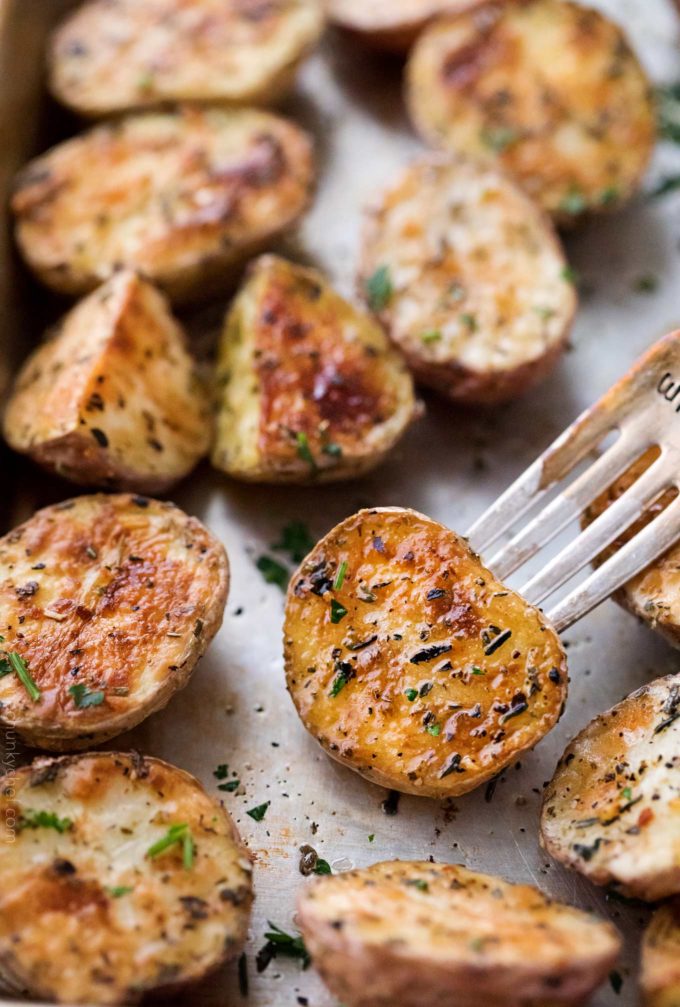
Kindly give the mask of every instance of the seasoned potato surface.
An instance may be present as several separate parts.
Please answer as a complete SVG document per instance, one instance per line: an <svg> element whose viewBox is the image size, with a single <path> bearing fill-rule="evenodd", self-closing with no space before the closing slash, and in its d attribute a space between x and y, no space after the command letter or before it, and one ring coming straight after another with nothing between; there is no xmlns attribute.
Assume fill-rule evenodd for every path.
<svg viewBox="0 0 680 1007"><path fill-rule="evenodd" d="M543 737L558 720L567 692L566 658L559 639L540 612L496 580L456 533L413 511L385 508L362 511L338 525L316 546L293 577L288 592L284 630L287 685L304 724L331 756L379 785L434 798L462 794L484 783Z"/></svg>
<svg viewBox="0 0 680 1007"><path fill-rule="evenodd" d="M204 109L193 107L174 112L136 114L93 129L61 144L30 163L18 176L12 201L19 246L29 265L46 284L66 294L83 294L108 278L121 265L136 269L160 286L175 300L193 300L221 287L226 276L269 239L296 220L308 201L313 175L310 140L297 126L279 117L253 110Z"/></svg>
<svg viewBox="0 0 680 1007"><path fill-rule="evenodd" d="M562 249L550 223L518 187L495 168L467 160L431 156L414 162L370 209L365 226L360 282L366 299L406 357L418 379L463 403L493 404L515 398L540 381L555 364L565 346L576 305L575 287L570 279Z"/></svg>
<svg viewBox="0 0 680 1007"><path fill-rule="evenodd" d="M208 387L200 380L186 347L184 333L173 318L162 295L133 272L123 271L88 296L64 318L48 340L28 358L17 378L4 418L4 434L10 446L59 474L78 483L153 492L163 491L189 473L211 446L212 412Z"/></svg>
<svg viewBox="0 0 680 1007"><path fill-rule="evenodd" d="M597 11L566 0L515 0L511 3L490 1L465 13L433 23L416 42L408 70L408 101L414 122L426 140L437 146L498 161L561 223L572 221L587 211L596 212L623 204L637 190L651 155L656 133L655 112L651 86L620 28Z"/></svg>
<svg viewBox="0 0 680 1007"><path fill-rule="evenodd" d="M164 706L172 695L187 683L192 670L221 625L228 587L228 565L223 546L197 521L170 504L127 495L91 495L45 508L0 540L0 634L3 638L0 671L0 724L17 729L30 744L54 750L83 748L115 736Z"/></svg>
<svg viewBox="0 0 680 1007"><path fill-rule="evenodd" d="M227 317L219 355L220 406L217 438L213 452L213 464L236 478L266 482L331 480L357 476L380 462L411 421L416 409L412 379L402 358L390 345L380 327L338 295L319 272L267 255L257 261Z"/></svg>
<svg viewBox="0 0 680 1007"><path fill-rule="evenodd" d="M9 978L33 997L65 1003L108 1004L135 1003L148 991L169 991L198 979L239 952L245 940L252 897L251 864L228 814L190 775L158 759L131 754L97 753L53 759L43 758L2 778L2 843L0 847L0 965Z"/></svg>
<svg viewBox="0 0 680 1007"><path fill-rule="evenodd" d="M252 105L281 99L290 86L298 63L320 36L323 22L321 0L128 0L90 0L68 17L53 35L49 51L50 88L56 97L81 114L95 116L172 101L197 101Z"/></svg>
<svg viewBox="0 0 680 1007"><path fill-rule="evenodd" d="M331 20L341 26L359 34L374 45L396 51L406 51L428 21L445 12L455 12L470 9L482 0L369 0L328 0L328 10Z"/></svg>
<svg viewBox="0 0 680 1007"><path fill-rule="evenodd" d="M591 722L567 748L546 791L541 820L542 842L551 855L599 884L608 885L624 895L654 901L680 892L680 675L670 675L640 689Z"/></svg>
<svg viewBox="0 0 680 1007"><path fill-rule="evenodd" d="M560 1004L580 1004L602 982L617 956L621 944L615 928L581 911L549 900L534 887L510 884L497 877L476 873L459 866L422 862L386 862L316 880L301 891L298 900L298 917L305 942L315 965L333 993L348 1007L439 1007L444 1003L464 1007L556 1007Z"/></svg>
<svg viewBox="0 0 680 1007"><path fill-rule="evenodd" d="M645 1007L680 1007L680 900L676 899L660 907L655 913L644 934L642 945L642 966L640 979Z"/></svg>

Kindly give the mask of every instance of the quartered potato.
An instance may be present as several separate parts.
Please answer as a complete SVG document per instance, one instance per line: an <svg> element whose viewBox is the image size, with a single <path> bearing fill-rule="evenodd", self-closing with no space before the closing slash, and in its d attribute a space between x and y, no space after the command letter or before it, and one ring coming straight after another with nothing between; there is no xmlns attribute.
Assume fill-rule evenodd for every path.
<svg viewBox="0 0 680 1007"><path fill-rule="evenodd" d="M413 383L404 361L391 346L380 327L338 295L320 273L270 255L257 260L227 317L219 353L220 406L213 464L236 478L262 482L306 482L348 478L359 475L378 464L402 434L416 412Z"/></svg>
<svg viewBox="0 0 680 1007"><path fill-rule="evenodd" d="M189 774L160 760L132 754L96 753L52 759L42 758L0 779L3 841L0 845L0 967L9 980L33 997L61 1003L106 1004L136 1003L149 992L166 994L195 981L239 953L245 941L252 899L251 864L228 813Z"/></svg>
<svg viewBox="0 0 680 1007"><path fill-rule="evenodd" d="M435 17L445 12L456 12L469 9L482 0L368 0L327 0L329 17L336 24L357 34L378 47L399 52L407 50L425 25Z"/></svg>
<svg viewBox="0 0 680 1007"><path fill-rule="evenodd" d="M531 195L563 224L589 212L598 212L626 203L640 185L654 145L656 121L651 85L620 28L595 10L564 0L514 0L510 3L489 1L465 13L433 23L418 39L408 67L408 102L414 123L425 139L432 145L497 161L518 179Z"/></svg>
<svg viewBox="0 0 680 1007"><path fill-rule="evenodd" d="M210 447L212 412L208 389L200 379L185 345L185 336L160 292L132 272L122 271L79 303L62 321L45 343L28 358L17 378L4 417L4 434L11 447L74 482L150 492L163 491L188 474Z"/></svg>
<svg viewBox="0 0 680 1007"><path fill-rule="evenodd" d="M559 762L553 779L545 792L541 824L543 844L552 856L583 874L596 884L607 885L626 896L654 901L680 892L680 675L670 675L641 688L592 721L572 742Z"/></svg>
<svg viewBox="0 0 680 1007"><path fill-rule="evenodd" d="M60 292L76 295L91 290L121 266L132 267L164 289L176 301L198 299L222 285L226 277L266 241L295 221L307 205L313 177L311 146L307 135L286 119L253 110L227 110L193 107L174 112L137 114L98 127L62 143L30 163L18 176L12 201L18 244L29 265L43 282Z"/></svg>
<svg viewBox="0 0 680 1007"><path fill-rule="evenodd" d="M404 792L433 797L457 796L481 785L538 742L558 721L568 689L566 657L557 635L538 610L495 579L457 534L411 510L385 508L362 511L339 524L317 545L291 579L286 605L284 644L287 685L303 723L331 756L375 783Z"/></svg>
<svg viewBox="0 0 680 1007"><path fill-rule="evenodd" d="M298 896L298 920L314 964L334 995L350 1007L440 1007L443 1003L466 1007L545 1007L582 1004L606 976L618 956L621 941L615 928L580 910L550 900L534 887L510 884L500 878L473 872L459 866L424 862L395 861L317 879Z"/></svg>
<svg viewBox="0 0 680 1007"><path fill-rule="evenodd" d="M680 1007L680 900L675 900L661 906L655 913L644 934L642 945L642 966L640 979L645 1007Z"/></svg>
<svg viewBox="0 0 680 1007"><path fill-rule="evenodd" d="M234 104L257 104L280 100L289 89L300 61L318 39L324 22L320 0L129 0L90 0L68 17L53 34L48 54L50 90L59 100L85 116L96 116L169 102L194 101Z"/></svg>
<svg viewBox="0 0 680 1007"><path fill-rule="evenodd" d="M378 315L395 343L402 349L417 378L462 403L496 404L519 396L541 380L555 364L565 346L576 307L576 295L560 243L549 221L523 192L497 169L474 161L431 156L414 162L369 210L364 233L360 280L368 304Z"/></svg>
<svg viewBox="0 0 680 1007"><path fill-rule="evenodd" d="M86 748L128 730L165 705L173 694L186 685L193 669L221 625L228 590L228 564L223 546L194 518L189 517L173 505L135 496L101 494L81 497L43 509L0 541L0 724L17 730L28 743L52 750Z"/></svg>

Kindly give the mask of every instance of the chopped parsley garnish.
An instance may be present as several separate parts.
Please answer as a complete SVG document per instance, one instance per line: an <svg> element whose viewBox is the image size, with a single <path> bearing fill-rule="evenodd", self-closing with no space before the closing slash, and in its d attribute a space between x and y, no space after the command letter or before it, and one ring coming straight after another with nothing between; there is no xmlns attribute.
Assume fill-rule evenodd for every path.
<svg viewBox="0 0 680 1007"><path fill-rule="evenodd" d="M425 892L429 891L429 886L428 882L423 879L408 879L406 882L407 885L416 888L417 890Z"/></svg>
<svg viewBox="0 0 680 1007"><path fill-rule="evenodd" d="M301 936L288 934L270 921L267 922L270 930L264 933L266 943L258 952L256 958L256 965L258 973L264 971L271 961L278 956L283 956L300 960L304 970L309 966L311 959Z"/></svg>
<svg viewBox="0 0 680 1007"><path fill-rule="evenodd" d="M627 801L632 800L632 789L629 787L625 787L621 792L621 796Z"/></svg>
<svg viewBox="0 0 680 1007"><path fill-rule="evenodd" d="M338 458L343 456L343 450L341 445L334 443L326 443L322 449L323 453L331 457Z"/></svg>
<svg viewBox="0 0 680 1007"><path fill-rule="evenodd" d="M343 560L339 566L333 582L333 589L337 591L341 589L343 585L347 570L348 565L346 561Z"/></svg>
<svg viewBox="0 0 680 1007"><path fill-rule="evenodd" d="M573 267L569 265L565 265L560 271L560 275L563 280L576 286L580 280L579 272Z"/></svg>
<svg viewBox="0 0 680 1007"><path fill-rule="evenodd" d="M309 465L313 473L318 472L318 467L310 447L308 436L305 432L299 431L295 437L298 457Z"/></svg>
<svg viewBox="0 0 680 1007"><path fill-rule="evenodd" d="M405 690L405 694L409 702L413 702L418 696L418 690L413 688L409 688Z"/></svg>
<svg viewBox="0 0 680 1007"><path fill-rule="evenodd" d="M426 344L428 344L440 341L442 337L442 334L440 330L429 330L421 334L421 341Z"/></svg>
<svg viewBox="0 0 680 1007"><path fill-rule="evenodd" d="M425 729L428 734L435 737L439 736L441 732L441 726L436 723L434 724L428 724Z"/></svg>
<svg viewBox="0 0 680 1007"><path fill-rule="evenodd" d="M599 196L599 203L603 206L611 205L617 202L620 198L620 190L615 186L610 186L602 190Z"/></svg>
<svg viewBox="0 0 680 1007"><path fill-rule="evenodd" d="M482 676L486 674L486 671L481 669L477 666L473 666L472 669L472 674L476 676Z"/></svg>
<svg viewBox="0 0 680 1007"><path fill-rule="evenodd" d="M658 279L652 274L643 274L634 281L633 287L636 292L641 293L652 293L658 288Z"/></svg>
<svg viewBox="0 0 680 1007"><path fill-rule="evenodd" d="M314 547L315 543L306 524L300 521L291 521L282 529L280 541L272 544L272 549L288 553L294 562L300 563Z"/></svg>
<svg viewBox="0 0 680 1007"><path fill-rule="evenodd" d="M61 818L55 813L42 810L35 810L29 809L22 812L17 825L19 831L26 828L34 829L41 828L51 828L62 834L68 831L72 828L73 824L72 820L67 817Z"/></svg>
<svg viewBox="0 0 680 1007"><path fill-rule="evenodd" d="M481 135L481 139L484 144L496 152L501 153L508 147L515 143L520 137L518 130L512 127L504 126L499 126L482 130Z"/></svg>
<svg viewBox="0 0 680 1007"><path fill-rule="evenodd" d="M340 603L335 599L331 599L330 608L330 619L331 623L336 624L340 622L348 613L348 610Z"/></svg>
<svg viewBox="0 0 680 1007"><path fill-rule="evenodd" d="M90 690L85 684L79 683L72 686L68 689L69 694L73 697L75 706L82 709L100 705L104 702L105 694L102 690Z"/></svg>
<svg viewBox="0 0 680 1007"><path fill-rule="evenodd" d="M240 785L240 779L234 779L227 782L217 785L217 789L223 792L235 792Z"/></svg>
<svg viewBox="0 0 680 1007"><path fill-rule="evenodd" d="M581 213L587 209L587 202L583 193L577 186L572 186L570 190L565 195L559 204L558 209L564 213L571 215L576 215Z"/></svg>
<svg viewBox="0 0 680 1007"><path fill-rule="evenodd" d="M371 843L373 843L375 839L375 834L369 834L368 837L368 841Z"/></svg>
<svg viewBox="0 0 680 1007"><path fill-rule="evenodd" d="M213 772L214 777L219 780L223 780L227 778L229 770L228 764L220 764Z"/></svg>
<svg viewBox="0 0 680 1007"><path fill-rule="evenodd" d="M468 313L464 313L460 315L460 320L463 325L471 332L476 332L478 327L477 321L474 315Z"/></svg>
<svg viewBox="0 0 680 1007"><path fill-rule="evenodd" d="M620 994L623 984L623 979L621 975L618 971L615 970L609 973L609 980L612 988L615 994L618 995Z"/></svg>
<svg viewBox="0 0 680 1007"><path fill-rule="evenodd" d="M328 862L322 858L318 858L313 869L313 873L319 875L332 875L332 870Z"/></svg>
<svg viewBox="0 0 680 1007"><path fill-rule="evenodd" d="M256 564L266 583L271 584L275 584L285 591L287 587L290 577L290 571L280 563L269 556L263 555L257 559Z"/></svg>
<svg viewBox="0 0 680 1007"><path fill-rule="evenodd" d="M181 823L170 826L167 833L147 850L147 857L153 859L176 845L180 845L182 849L183 866L187 871L193 867L195 846L188 824Z"/></svg>
<svg viewBox="0 0 680 1007"><path fill-rule="evenodd" d="M125 895L130 893L134 890L132 886L114 886L106 889L109 895L113 898L119 898Z"/></svg>
<svg viewBox="0 0 680 1007"><path fill-rule="evenodd" d="M387 266L383 265L376 270L373 274L366 282L365 287L368 303L371 310L375 312L380 312L389 304L394 292L389 270Z"/></svg>
<svg viewBox="0 0 680 1007"><path fill-rule="evenodd" d="M271 802L267 801L246 811L247 815L257 822L261 822L265 817Z"/></svg>
<svg viewBox="0 0 680 1007"><path fill-rule="evenodd" d="M23 658L15 651L8 651L0 660L0 677L4 677L13 672L16 674L29 696L33 702L38 702L41 697L41 692L29 673L27 664Z"/></svg>
<svg viewBox="0 0 680 1007"><path fill-rule="evenodd" d="M336 674L329 694L333 698L337 697L351 679L355 677L354 669L347 662L343 662L336 666Z"/></svg>

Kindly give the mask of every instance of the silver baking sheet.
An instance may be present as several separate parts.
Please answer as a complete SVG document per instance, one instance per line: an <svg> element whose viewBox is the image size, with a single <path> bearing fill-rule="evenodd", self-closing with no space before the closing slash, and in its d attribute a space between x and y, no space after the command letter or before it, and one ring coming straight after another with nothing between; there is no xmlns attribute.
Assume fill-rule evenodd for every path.
<svg viewBox="0 0 680 1007"><path fill-rule="evenodd" d="M436 398L427 398L427 416L412 429L388 463L371 477L349 484L309 490L241 486L203 468L172 495L180 506L203 519L228 547L233 581L224 626L187 688L162 712L115 743L168 759L197 775L214 796L223 796L255 858L256 901L247 952L249 997L242 997L234 964L185 999L192 1004L332 1007L332 1002L312 970L302 971L297 961L277 959L258 975L254 959L269 921L295 931L294 898L301 883L299 846L310 843L337 871L387 858L437 858L535 885L555 897L598 912L622 928L628 939L621 965L622 990L604 987L593 1002L599 1007L627 1007L637 1002L635 980L639 934L647 911L611 900L583 879L552 864L538 846L537 827L541 790L568 740L596 714L651 678L679 669L680 655L610 602L565 635L573 684L566 714L551 736L500 778L492 796L486 789L447 803L402 796L395 816L381 810L387 793L329 760L303 729L285 690L281 655L282 591L263 582L254 560L270 550L287 521L304 520L316 538L364 504L413 506L461 532L582 409L596 399L654 339L680 324L680 194L653 202L642 198L627 211L590 225L567 240L570 259L583 278L584 293L570 351L548 381L520 402L491 413L463 412ZM352 294L362 204L419 149L400 105L400 64L331 34L322 51L306 65L289 112L311 129L317 139L321 180L316 203L287 249L291 255L320 264L346 293ZM624 24L650 72L658 81L679 79L678 19L669 0L603 0L598 5ZM36 504L73 494L70 487L26 474L11 520L24 519ZM213 769L226 761L242 782L237 793L218 795ZM680 169L680 148L660 150L649 177ZM652 274L658 283L654 293L639 293L636 280ZM265 820L255 823L245 811L270 800Z"/></svg>

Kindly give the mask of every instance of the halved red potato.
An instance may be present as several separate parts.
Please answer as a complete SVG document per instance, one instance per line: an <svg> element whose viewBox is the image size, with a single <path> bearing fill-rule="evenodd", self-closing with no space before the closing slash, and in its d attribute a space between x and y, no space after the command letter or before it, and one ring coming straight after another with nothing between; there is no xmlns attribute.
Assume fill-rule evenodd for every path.
<svg viewBox="0 0 680 1007"><path fill-rule="evenodd" d="M132 271L121 271L73 308L24 364L15 381L4 415L4 435L11 447L58 474L78 483L147 492L162 492L187 475L209 450L212 431L212 404L207 383L201 380L186 346L185 335L161 293Z"/></svg>
<svg viewBox="0 0 680 1007"><path fill-rule="evenodd" d="M164 289L176 301L196 300L221 288L237 268L273 236L289 227L306 208L314 178L310 138L294 123L262 111L185 107L177 112L135 114L92 129L51 149L30 163L17 177L11 204L16 220L16 235L22 255L41 280L55 290L72 295L87 293L123 265L132 268Z"/></svg>
<svg viewBox="0 0 680 1007"><path fill-rule="evenodd" d="M541 823L541 842L553 857L601 885L608 885L623 895L653 901L680 893L680 675L670 675L643 687L591 722L568 746L544 795Z"/></svg>
<svg viewBox="0 0 680 1007"><path fill-rule="evenodd" d="M189 774L160 760L133 754L96 753L56 758L42 758L0 779L0 967L11 982L33 998L71 1004L131 1004L149 993L167 994L199 979L239 953L245 941L252 899L251 863L228 814Z"/></svg>
<svg viewBox="0 0 680 1007"><path fill-rule="evenodd" d="M439 20L424 31L414 48L408 69L408 103L415 125L426 140L436 146L498 162L513 175L536 200L563 224L589 212L600 212L625 203L638 190L654 147L656 119L652 87L620 27L597 11L566 0L490 0L467 13Z"/></svg>
<svg viewBox="0 0 680 1007"><path fill-rule="evenodd" d="M349 1007L441 1007L443 1003L464 1007L548 1007L583 1004L605 978L620 952L621 940L614 927L582 911L551 900L534 887L510 884L498 877L472 872L461 866L426 862L384 862L316 880L302 889L298 897L298 920L311 959L333 994Z"/></svg>
<svg viewBox="0 0 680 1007"><path fill-rule="evenodd" d="M320 36L323 25L322 0L125 0L89 0L61 22L51 38L48 54L50 90L59 100L84 116L97 116L169 102L196 101L235 105L261 104L281 100L292 85L298 65Z"/></svg>
<svg viewBox="0 0 680 1007"><path fill-rule="evenodd" d="M443 13L467 10L484 0L368 0L327 0L329 17L332 22L360 36L374 46L397 52L406 52L428 22Z"/></svg>
<svg viewBox="0 0 680 1007"><path fill-rule="evenodd" d="M0 541L0 724L17 730L29 744L57 751L90 747L123 732L166 705L172 695L186 685L194 668L221 625L228 589L228 565L224 548L201 523L173 505L135 496L102 494L80 497L43 509Z"/></svg>
<svg viewBox="0 0 680 1007"><path fill-rule="evenodd" d="M359 279L365 297L407 359L417 379L462 403L492 405L518 397L546 376L565 348L578 299L559 240L549 221L517 185L493 167L469 159L429 156L412 163L367 212Z"/></svg>
<svg viewBox="0 0 680 1007"><path fill-rule="evenodd" d="M645 1007L680 1007L680 900L676 899L658 908L644 933L642 943L642 955L640 983Z"/></svg>
<svg viewBox="0 0 680 1007"><path fill-rule="evenodd" d="M542 738L559 719L567 693L568 679L565 653L557 635L539 611L495 579L458 535L422 514L397 508L366 509L342 522L320 541L291 579L286 602L284 645L287 686L303 723L330 756L381 786L428 797L457 796L486 782Z"/></svg>
<svg viewBox="0 0 680 1007"><path fill-rule="evenodd" d="M403 359L391 346L381 327L338 295L320 273L274 256L263 256L251 266L246 282L227 315L219 352L218 367L219 406L216 441L212 453L213 464L235 478L260 482L316 482L357 477L382 461L417 413L412 379Z"/></svg>

